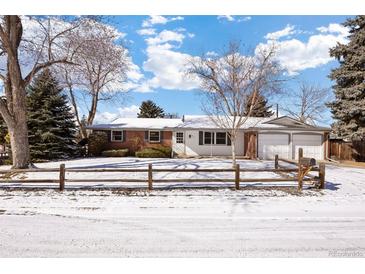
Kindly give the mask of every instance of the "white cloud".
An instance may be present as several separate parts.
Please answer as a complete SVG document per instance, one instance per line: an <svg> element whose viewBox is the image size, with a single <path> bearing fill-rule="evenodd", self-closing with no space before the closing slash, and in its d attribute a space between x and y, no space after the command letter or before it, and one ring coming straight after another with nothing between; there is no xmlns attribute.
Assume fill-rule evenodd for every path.
<svg viewBox="0 0 365 274"><path fill-rule="evenodd" d="M145 19L142 23L142 27L150 27L156 24L165 24L172 21L182 20L185 19L181 16L174 17L170 17L168 18L163 16L157 15L153 15L151 16L146 21Z"/></svg>
<svg viewBox="0 0 365 274"><path fill-rule="evenodd" d="M143 78L143 75L140 70L139 66L138 66L131 61L129 69L127 72L127 78L132 81L138 81Z"/></svg>
<svg viewBox="0 0 365 274"><path fill-rule="evenodd" d="M118 113L120 116L121 117L137 117L137 113L139 112L139 106L135 105L130 105L132 106L122 108L118 108Z"/></svg>
<svg viewBox="0 0 365 274"><path fill-rule="evenodd" d="M246 17L241 17L237 19L238 22L242 22L249 21L253 18L250 16L244 16Z"/></svg>
<svg viewBox="0 0 365 274"><path fill-rule="evenodd" d="M150 18L146 20L143 21L142 26L143 27L149 27L155 24L166 24L168 21L169 20L165 17L157 15L152 15L154 16L150 16Z"/></svg>
<svg viewBox="0 0 365 274"><path fill-rule="evenodd" d="M349 31L348 28L336 23L331 23L326 27L322 26L316 29L320 32L323 33L335 33L339 34L343 36L347 36L349 35Z"/></svg>
<svg viewBox="0 0 365 274"><path fill-rule="evenodd" d="M284 29L274 32L266 34L264 38L268 40L276 40L283 37L291 35L296 33L295 28L296 27L288 24Z"/></svg>
<svg viewBox="0 0 365 274"><path fill-rule="evenodd" d="M182 43L182 42L185 37L185 35L181 33L168 30L162 30L157 36L148 38L146 40L147 44L151 45L162 44L170 41Z"/></svg>
<svg viewBox="0 0 365 274"><path fill-rule="evenodd" d="M341 29L334 28L331 24L327 27L321 27L317 29L321 32L310 36L307 41L303 41L296 39L288 39L280 41L269 40L265 43L258 44L258 47L266 47L274 43L278 47L276 58L283 67L287 70L290 75L294 75L303 70L310 68L315 68L328 63L334 59L329 56L329 49L338 43L346 44L348 41L346 37L349 32ZM290 34L290 31L285 32Z"/></svg>
<svg viewBox="0 0 365 274"><path fill-rule="evenodd" d="M179 21L184 20L184 17L180 16L178 16L176 17L170 18L169 21Z"/></svg>
<svg viewBox="0 0 365 274"><path fill-rule="evenodd" d="M147 28L143 29L137 30L137 33L140 35L155 35L156 33L154 28Z"/></svg>
<svg viewBox="0 0 365 274"><path fill-rule="evenodd" d="M189 54L183 53L176 50L183 42L186 37L193 38L195 34L187 32L185 28L176 28L174 31L165 29L158 33L145 39L147 46L146 53L147 59L143 64L143 71L153 74L148 78L143 78L137 83L130 84L131 89L136 92L153 92L156 88L183 90L191 90L198 87L198 82L194 79L187 78L185 74L186 70L186 66L190 58L193 58ZM175 17L167 19L171 21L184 19L181 17ZM159 22L166 22L163 19L159 18Z"/></svg>
<svg viewBox="0 0 365 274"><path fill-rule="evenodd" d="M137 113L139 112L139 106L135 105L131 105L131 106L120 108L118 108L116 113L107 112L98 112L94 120L94 124L109 123L119 118L132 118L137 117Z"/></svg>
<svg viewBox="0 0 365 274"><path fill-rule="evenodd" d="M251 16L240 16L224 15L221 15L217 16L217 19L223 21L221 20L226 20L230 22L235 22L233 21L239 22L243 22L248 21L252 19Z"/></svg>
<svg viewBox="0 0 365 274"><path fill-rule="evenodd" d="M147 42L148 47L146 48L147 59L143 64L143 70L152 73L152 77L148 79L144 79L132 90L136 92L153 92L154 89L160 88L164 89L189 90L197 88L199 84L197 80L186 77L185 73L188 62L192 56L175 50L175 46L167 42L163 43L157 40ZM170 39L164 39L164 41L177 41L177 39L172 40Z"/></svg>
<svg viewBox="0 0 365 274"><path fill-rule="evenodd" d="M205 54L208 56L213 56L211 57L218 56L218 54L214 51L209 51Z"/></svg>
<svg viewBox="0 0 365 274"><path fill-rule="evenodd" d="M190 90L198 87L198 82L193 80L185 78L185 72L188 61L191 56L187 54L172 50L171 48L167 46L163 47L159 46L150 46L147 50L148 59L144 62L143 66L144 70L153 73L154 77L148 81L149 86L153 88L175 89L182 90Z"/></svg>
<svg viewBox="0 0 365 274"><path fill-rule="evenodd" d="M229 15L220 15L216 17L218 18L216 19L220 20L225 19L223 20L231 21L231 22L235 20L233 16Z"/></svg>

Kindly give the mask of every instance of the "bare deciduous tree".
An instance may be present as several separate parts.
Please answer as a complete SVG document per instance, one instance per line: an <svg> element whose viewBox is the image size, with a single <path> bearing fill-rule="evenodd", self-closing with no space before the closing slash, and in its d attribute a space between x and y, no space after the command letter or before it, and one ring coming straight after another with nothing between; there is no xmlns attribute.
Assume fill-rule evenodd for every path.
<svg viewBox="0 0 365 274"><path fill-rule="evenodd" d="M52 21L51 18L36 18L22 17L13 15L0 17L0 61L0 79L3 83L5 96L0 99L0 112L6 123L9 131L12 151L13 168L26 168L29 164L29 148L26 109L26 88L32 80L35 75L44 69L57 64L69 64L70 61L63 50L64 45L62 38L77 28L78 24L74 22L70 22L62 24L56 20Z"/></svg>
<svg viewBox="0 0 365 274"><path fill-rule="evenodd" d="M286 94L288 99L290 100L290 103L283 107L283 110L295 118L302 122L314 125L319 122L323 119L323 114L326 109L326 104L330 99L331 94L330 89L321 87L317 85L310 84L302 82L298 90Z"/></svg>
<svg viewBox="0 0 365 274"><path fill-rule="evenodd" d="M60 70L69 94L70 101L74 109L82 138L86 138L86 133L85 126L91 125L94 120L99 102L112 99L123 90L123 84L126 79L126 74L130 65L130 60L128 56L127 51L122 45L118 44L120 33L115 29L110 26L86 17L82 22L79 28L68 37L69 42L72 54L70 58L76 65L71 68L68 66L61 66ZM81 104L86 104L88 112L83 123L80 118L79 111Z"/></svg>
<svg viewBox="0 0 365 274"><path fill-rule="evenodd" d="M236 159L235 144L238 131L245 125L257 103L258 94L266 94L279 92L280 88L282 71L279 66L274 60L275 47L263 48L257 49L254 55L249 56L242 54L241 46L237 43L230 43L229 48L223 55L212 58L208 57L195 58L190 60L189 64L188 75L200 78L200 87L203 91L204 101L203 110L219 128L225 129L229 132L231 140L232 159L233 167L236 163ZM250 109L246 110L246 105L250 105ZM247 104L247 100L251 100L250 104Z"/></svg>

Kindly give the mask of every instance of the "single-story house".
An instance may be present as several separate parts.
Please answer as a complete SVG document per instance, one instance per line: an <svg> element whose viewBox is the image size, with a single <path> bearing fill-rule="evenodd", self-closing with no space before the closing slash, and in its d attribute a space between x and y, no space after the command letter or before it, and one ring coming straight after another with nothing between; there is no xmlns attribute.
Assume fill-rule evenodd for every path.
<svg viewBox="0 0 365 274"><path fill-rule="evenodd" d="M172 148L174 155L189 156L231 156L231 143L229 130L219 128L208 116L196 115L189 115L180 119L158 118L120 118L108 124L98 124L88 127L89 130L106 132L109 140L108 149L127 148L133 152L146 147L152 147L158 145L168 146ZM273 159L276 154L285 159L297 159L299 147L303 148L304 156L322 160L327 157L328 147L328 136L331 128L313 126L286 116L265 118L253 117L248 118L245 124L239 129L235 144L236 155L262 159Z"/></svg>

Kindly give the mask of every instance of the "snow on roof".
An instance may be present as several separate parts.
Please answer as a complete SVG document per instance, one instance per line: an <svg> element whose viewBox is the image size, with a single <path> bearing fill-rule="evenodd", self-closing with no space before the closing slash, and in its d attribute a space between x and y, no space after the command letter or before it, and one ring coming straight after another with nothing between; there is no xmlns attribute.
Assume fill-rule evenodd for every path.
<svg viewBox="0 0 365 274"><path fill-rule="evenodd" d="M179 124L176 128L185 128L200 129L198 128L205 129L215 129L219 128L213 120L213 119L208 116L204 115L186 115L183 123ZM267 122L273 119L273 117L262 118L260 117L249 117L245 123L242 127L242 129L245 129L253 127L281 127L278 125L268 125L262 123Z"/></svg>
<svg viewBox="0 0 365 274"><path fill-rule="evenodd" d="M108 124L98 124L88 127L92 129L160 129L171 128L175 127L183 121L181 119L159 118L119 118Z"/></svg>
<svg viewBox="0 0 365 274"><path fill-rule="evenodd" d="M217 129L219 128L209 116L203 115L187 115L182 119L158 118L119 118L109 124L96 124L87 128L94 129L156 129L160 130L167 129ZM324 130L325 128L316 127L297 122L296 124L296 120L285 116L279 118L273 117L267 117L263 118L259 117L249 117L245 123L241 128L246 129L252 128L271 129L300 128L304 128L320 130Z"/></svg>

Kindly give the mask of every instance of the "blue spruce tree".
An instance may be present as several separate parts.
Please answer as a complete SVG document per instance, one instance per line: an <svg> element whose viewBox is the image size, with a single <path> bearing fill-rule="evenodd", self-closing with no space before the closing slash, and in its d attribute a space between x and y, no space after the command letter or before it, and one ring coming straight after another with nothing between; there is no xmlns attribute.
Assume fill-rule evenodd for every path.
<svg viewBox="0 0 365 274"><path fill-rule="evenodd" d="M27 107L28 105L28 120L29 138L31 159L34 161L58 159L64 159L78 156L80 150L76 142L77 127L75 123L75 117L70 107L67 102L67 97L63 94L58 82L53 76L50 70L44 70L35 80L28 90Z"/></svg>

